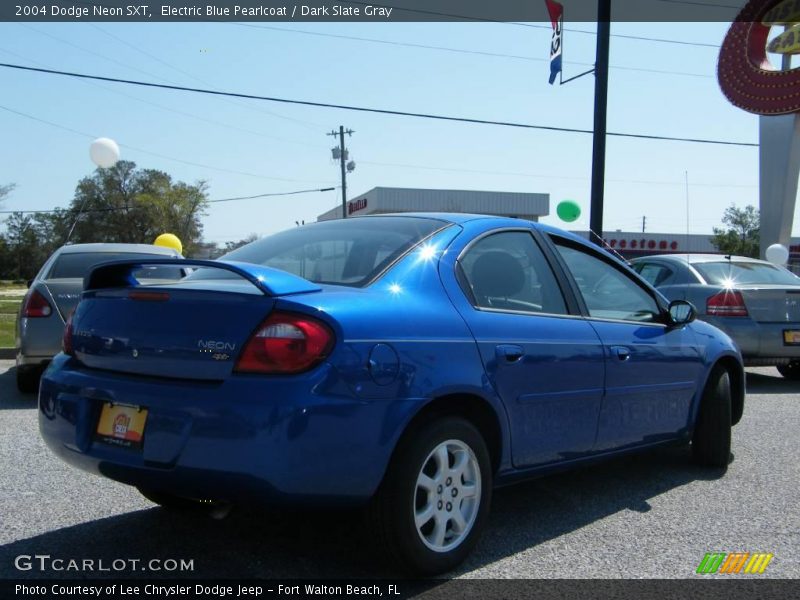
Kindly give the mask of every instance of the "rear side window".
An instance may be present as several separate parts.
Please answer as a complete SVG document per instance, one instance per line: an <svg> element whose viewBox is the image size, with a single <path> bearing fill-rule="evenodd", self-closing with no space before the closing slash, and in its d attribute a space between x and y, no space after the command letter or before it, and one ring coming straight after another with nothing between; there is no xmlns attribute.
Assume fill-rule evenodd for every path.
<svg viewBox="0 0 800 600"><path fill-rule="evenodd" d="M674 281L674 272L669 268L663 265L654 263L637 263L634 268L646 281L655 287L663 285L668 285Z"/></svg>
<svg viewBox="0 0 800 600"><path fill-rule="evenodd" d="M467 293L472 296L475 305L482 308L539 313L567 314L564 299L554 275L541 251L529 233L520 231L507 231L484 237L471 246L459 261L462 282L466 281Z"/></svg>
<svg viewBox="0 0 800 600"><path fill-rule="evenodd" d="M57 258L49 272L46 279L76 279L85 277L94 266L104 262L123 260L150 259L157 259L172 258L168 255L136 253L101 252L88 252L84 253L64 253ZM182 275L180 269L169 267L155 267L148 267L146 278L159 279L180 279Z"/></svg>
<svg viewBox="0 0 800 600"><path fill-rule="evenodd" d="M761 284L800 285L800 278L785 269L766 263L758 263L725 261L722 262L693 263L694 268L698 271L707 283L729 287L738 285Z"/></svg>
<svg viewBox="0 0 800 600"><path fill-rule="evenodd" d="M220 260L247 262L283 270L317 283L327 283L360 287L367 284L402 255L435 232L447 226L446 222L435 219L408 217L366 217L327 221L285 231L260 239L221 257ZM211 269L201 269L189 277L193 279L217 279L230 276Z"/></svg>

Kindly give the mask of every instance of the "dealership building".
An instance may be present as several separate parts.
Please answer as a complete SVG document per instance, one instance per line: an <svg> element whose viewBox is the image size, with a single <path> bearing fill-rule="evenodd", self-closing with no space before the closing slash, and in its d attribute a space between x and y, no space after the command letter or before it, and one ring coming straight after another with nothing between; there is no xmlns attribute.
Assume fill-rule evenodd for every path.
<svg viewBox="0 0 800 600"><path fill-rule="evenodd" d="M525 193L377 187L354 198L347 203L347 216L412 212L446 212L488 214L536 221L550 213L549 193ZM673 253L719 253L711 242L711 235L694 234L617 231L604 231L604 238L609 247L628 259L647 255ZM800 263L800 238L792 238L790 249L790 263L794 265ZM341 218L343 209L340 205L318 216L317 221L323 221ZM588 238L588 231L575 231L579 235Z"/></svg>

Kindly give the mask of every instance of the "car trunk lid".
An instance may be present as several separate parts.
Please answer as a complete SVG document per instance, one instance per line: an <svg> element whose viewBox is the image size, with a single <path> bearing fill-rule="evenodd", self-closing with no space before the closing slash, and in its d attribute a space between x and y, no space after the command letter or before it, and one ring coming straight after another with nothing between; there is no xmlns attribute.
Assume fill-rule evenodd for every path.
<svg viewBox="0 0 800 600"><path fill-rule="evenodd" d="M749 314L755 322L766 323L800 322L800 286L760 285L736 288L742 295Z"/></svg>
<svg viewBox="0 0 800 600"><path fill-rule="evenodd" d="M158 261L141 261L102 265L86 277L85 292L72 318L72 346L75 357L88 367L141 375L201 380L222 380L229 376L243 347L253 332L272 310L276 296L313 292L319 289L311 282L278 270L242 263L224 263L213 261L181 261L183 266L224 271L219 277L192 278L169 284L143 285L132 276L138 266Z"/></svg>

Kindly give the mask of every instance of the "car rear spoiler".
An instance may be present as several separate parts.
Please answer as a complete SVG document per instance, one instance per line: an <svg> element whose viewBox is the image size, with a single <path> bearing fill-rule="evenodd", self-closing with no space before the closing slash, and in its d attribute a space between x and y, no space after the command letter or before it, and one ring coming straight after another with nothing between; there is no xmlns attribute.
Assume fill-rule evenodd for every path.
<svg viewBox="0 0 800 600"><path fill-rule="evenodd" d="M84 291L109 288L132 287L139 285L139 281L133 276L134 272L148 266L171 266L179 268L190 267L210 268L228 271L246 280L267 296L278 296L290 294L314 292L321 289L318 285L303 278L279 269L243 262L187 259L145 259L143 260L130 260L102 263L94 268L84 279Z"/></svg>

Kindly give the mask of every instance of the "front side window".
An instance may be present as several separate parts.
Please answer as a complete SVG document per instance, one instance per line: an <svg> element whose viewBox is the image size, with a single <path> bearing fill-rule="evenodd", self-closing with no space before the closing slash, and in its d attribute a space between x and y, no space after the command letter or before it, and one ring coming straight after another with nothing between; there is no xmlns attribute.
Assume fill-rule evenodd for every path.
<svg viewBox="0 0 800 600"><path fill-rule="evenodd" d="M573 247L554 240L559 251L579 288L590 315L599 318L643 322L654 322L659 319L660 310L654 298L629 276L609 263L588 251Z"/></svg>
<svg viewBox="0 0 800 600"><path fill-rule="evenodd" d="M563 296L549 265L530 233L522 231L509 231L490 235L481 239L471 246L459 260L458 267L461 271L463 284L468 295L472 297L475 305L480 308L538 313L567 314Z"/></svg>

